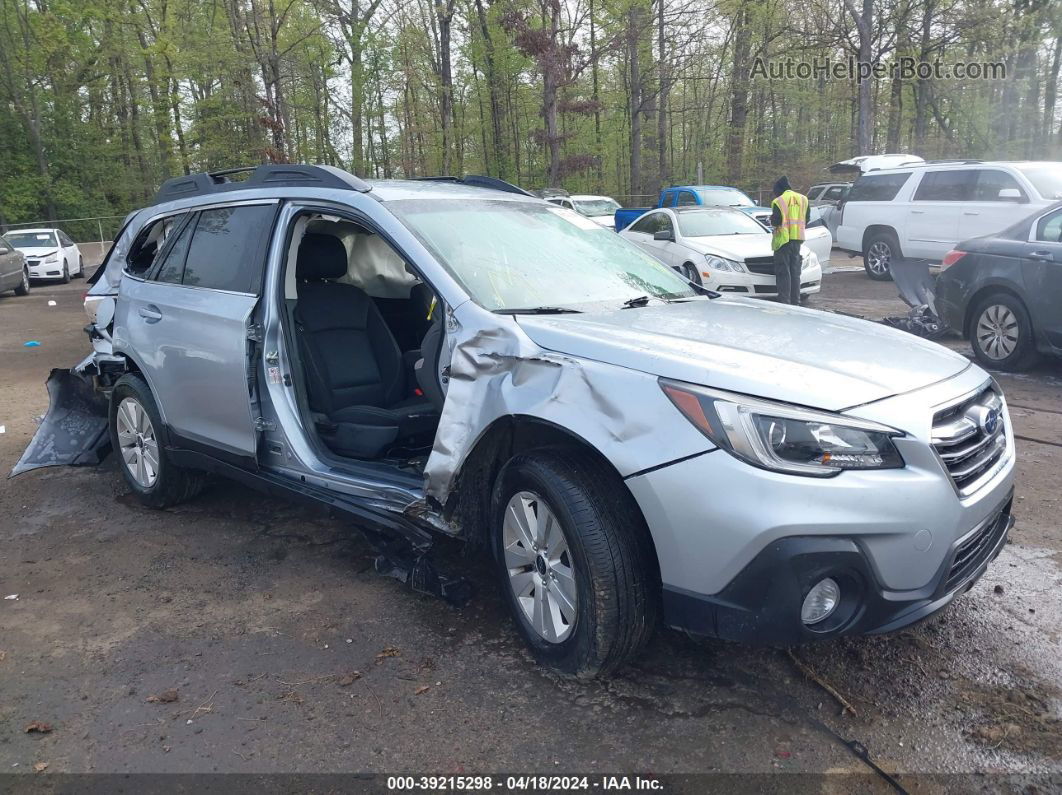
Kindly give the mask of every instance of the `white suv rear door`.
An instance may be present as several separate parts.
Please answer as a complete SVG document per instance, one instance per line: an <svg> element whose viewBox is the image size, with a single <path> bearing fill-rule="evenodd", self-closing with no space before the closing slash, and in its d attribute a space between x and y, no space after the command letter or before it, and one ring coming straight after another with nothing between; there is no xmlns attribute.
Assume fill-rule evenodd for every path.
<svg viewBox="0 0 1062 795"><path fill-rule="evenodd" d="M901 244L903 256L940 260L960 240L959 221L962 210L972 197L977 174L975 169L927 169L921 175L909 205L905 239Z"/></svg>
<svg viewBox="0 0 1062 795"><path fill-rule="evenodd" d="M957 241L995 233L1007 228L1030 214L1028 193L1011 174L1002 169L994 168L982 168L977 170L977 176L970 202L964 204L961 211Z"/></svg>

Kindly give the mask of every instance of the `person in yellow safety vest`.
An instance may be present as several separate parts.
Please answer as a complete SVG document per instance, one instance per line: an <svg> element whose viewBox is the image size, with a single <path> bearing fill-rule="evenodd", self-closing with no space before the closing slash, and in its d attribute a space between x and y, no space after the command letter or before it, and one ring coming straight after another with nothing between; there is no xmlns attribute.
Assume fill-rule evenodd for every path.
<svg viewBox="0 0 1062 795"><path fill-rule="evenodd" d="M774 183L771 222L773 232L772 247L774 254L777 296L780 301L798 305L800 299L801 249L805 236L806 225L810 220L810 206L808 198L792 189L787 176L782 176Z"/></svg>

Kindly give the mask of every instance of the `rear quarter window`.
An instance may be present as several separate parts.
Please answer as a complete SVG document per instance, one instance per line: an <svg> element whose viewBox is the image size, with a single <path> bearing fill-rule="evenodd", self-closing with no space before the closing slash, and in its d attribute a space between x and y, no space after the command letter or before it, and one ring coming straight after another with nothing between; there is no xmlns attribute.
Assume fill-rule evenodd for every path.
<svg viewBox="0 0 1062 795"><path fill-rule="evenodd" d="M911 177L911 173L901 173L897 174L870 174L862 176L854 183L847 197L847 202L868 201L876 201L883 202L892 200Z"/></svg>

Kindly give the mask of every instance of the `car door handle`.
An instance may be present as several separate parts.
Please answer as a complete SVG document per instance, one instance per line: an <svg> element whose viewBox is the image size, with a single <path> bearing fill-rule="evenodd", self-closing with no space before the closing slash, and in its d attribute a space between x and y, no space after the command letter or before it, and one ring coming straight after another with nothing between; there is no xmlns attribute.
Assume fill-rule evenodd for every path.
<svg viewBox="0 0 1062 795"><path fill-rule="evenodd" d="M976 211L964 211L963 214L967 216L978 216L980 213Z"/></svg>
<svg viewBox="0 0 1062 795"><path fill-rule="evenodd" d="M925 211L915 210L911 210L911 214L914 215L919 215L924 214Z"/></svg>
<svg viewBox="0 0 1062 795"><path fill-rule="evenodd" d="M1042 251L1033 251L1026 256L1031 259L1045 261L1050 261L1053 259L1052 252L1040 250Z"/></svg>
<svg viewBox="0 0 1062 795"><path fill-rule="evenodd" d="M163 316L156 306L152 305L138 308L138 314L149 323L155 323L161 320Z"/></svg>

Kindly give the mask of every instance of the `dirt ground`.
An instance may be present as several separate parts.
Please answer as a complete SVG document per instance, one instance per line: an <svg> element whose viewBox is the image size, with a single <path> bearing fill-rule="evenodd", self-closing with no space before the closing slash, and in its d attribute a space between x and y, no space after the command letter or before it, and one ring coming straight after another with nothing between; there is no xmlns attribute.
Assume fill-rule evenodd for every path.
<svg viewBox="0 0 1062 795"><path fill-rule="evenodd" d="M861 788L889 789L843 742L855 740L911 791L998 789L1017 772L1046 788L1062 785L1062 541L1059 473L1062 466L1062 363L1052 362L1021 376L1000 375L1018 432L1017 524L1006 548L978 585L937 617L893 636L844 640L794 651L803 669L786 652L699 641L662 630L639 661L605 682L562 679L534 665L510 625L484 562L449 549L451 564L467 566L479 595L460 611L372 573L372 554L348 519L263 497L220 480L193 502L164 512L142 509L128 495L112 460L97 468L40 470L0 483L0 597L0 638L0 773L65 772L216 772L554 773L789 772L865 774ZM0 296L0 471L13 466L46 408L45 378L52 367L68 367L87 354L80 281L66 286L37 285L28 298ZM861 271L828 273L812 306L876 318L903 310L891 283L871 283ZM846 714L821 683L835 689L855 710ZM826 777L814 786L835 792L837 779ZM35 721L49 724L48 732L26 731ZM929 780L919 774L973 774Z"/></svg>

